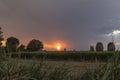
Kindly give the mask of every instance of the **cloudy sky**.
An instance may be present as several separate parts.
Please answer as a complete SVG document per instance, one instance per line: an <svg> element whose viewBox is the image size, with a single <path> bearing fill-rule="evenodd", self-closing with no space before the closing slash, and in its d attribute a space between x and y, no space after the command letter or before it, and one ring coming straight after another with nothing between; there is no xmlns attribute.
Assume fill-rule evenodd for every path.
<svg viewBox="0 0 120 80"><path fill-rule="evenodd" d="M109 34L114 33L114 41L116 42L117 46L119 46L120 36L119 37L120 23L120 0L0 0L0 24L4 33L4 37L5 39L11 36L12 36L16 37L20 39L21 43L26 44L33 38L38 39L42 41L47 45L52 45L53 42L60 42L66 45L65 47L68 49L85 50L89 50L89 45L94 45L99 41L104 43L104 46L106 46L108 42L112 41L111 35Z"/></svg>

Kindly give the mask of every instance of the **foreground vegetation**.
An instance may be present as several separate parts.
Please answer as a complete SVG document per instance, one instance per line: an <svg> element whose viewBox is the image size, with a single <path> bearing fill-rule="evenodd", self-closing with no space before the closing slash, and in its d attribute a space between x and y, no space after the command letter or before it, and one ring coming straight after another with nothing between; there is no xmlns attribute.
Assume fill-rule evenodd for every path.
<svg viewBox="0 0 120 80"><path fill-rule="evenodd" d="M71 68L73 64L73 62L71 65L67 65L65 64L70 61L65 61L67 62L65 63L59 64L60 63L56 64L46 63L46 58L38 60L34 59L38 56L38 53L29 53L30 55L32 54L33 56L34 57L30 58L27 53L24 53L24 54L26 58L22 59L24 61L20 62L21 56L23 53L19 55L20 57L20 59L18 59L18 56L14 59L10 57L5 60L1 61L0 62L0 80L120 80L120 61L120 57L119 53L111 52L112 56L106 61L108 62L102 62L102 63L98 65L94 65L93 68L90 69L87 65L82 67L79 67L79 69L83 70L83 67L86 68L82 73L78 71L76 72L73 71L77 69L76 67ZM76 54L73 52L68 54L65 52L60 54L60 52L56 52L56 54L51 52L51 55L50 52L49 51L49 56L52 55L61 55L63 56L64 53L65 57L67 55L71 58L70 56L74 56L72 55L74 54L78 56L84 55L81 53L76 53ZM31 60L31 63L26 62L26 59L29 57L29 60ZM92 54L94 53L85 53L86 57L89 59L87 55ZM80 64L86 64L86 61L85 61ZM103 53L96 53L97 55ZM14 55L18 54L19 53L14 53ZM98 63L101 61L97 61L96 63ZM48 55L48 53L45 54ZM13 53L12 56L13 58ZM57 60L56 63L58 62ZM42 52L41 54L43 54ZM27 56L25 55L27 54ZM45 55L44 57L46 57ZM55 57L57 56L53 56ZM94 62L96 61L92 62L94 63ZM90 63L89 65L91 65ZM107 52L106 53L107 55ZM34 56L35 55L37 56Z"/></svg>
<svg viewBox="0 0 120 80"><path fill-rule="evenodd" d="M12 58L16 58L29 59L44 59L42 58L49 60L67 60L82 61L99 61L102 62L100 61L104 62L102 61L106 62L115 54L113 53L118 53L119 56L120 54L120 52L87 52L83 51L85 52L81 51L43 51L39 52L23 52L15 53L11 53Z"/></svg>

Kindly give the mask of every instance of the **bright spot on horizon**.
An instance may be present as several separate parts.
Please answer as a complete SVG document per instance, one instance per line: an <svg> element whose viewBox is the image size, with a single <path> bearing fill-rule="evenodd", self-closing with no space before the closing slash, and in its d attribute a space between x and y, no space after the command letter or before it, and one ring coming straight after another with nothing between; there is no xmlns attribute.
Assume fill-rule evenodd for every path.
<svg viewBox="0 0 120 80"><path fill-rule="evenodd" d="M57 50L60 51L62 47L63 46L59 43L56 43L55 45Z"/></svg>
<svg viewBox="0 0 120 80"><path fill-rule="evenodd" d="M58 51L61 50L61 46L58 46L56 47Z"/></svg>
<svg viewBox="0 0 120 80"><path fill-rule="evenodd" d="M59 51L65 48L66 48L66 44L60 41L56 41L50 44L44 44L44 48L47 50L55 50Z"/></svg>
<svg viewBox="0 0 120 80"><path fill-rule="evenodd" d="M4 39L2 42L2 46L6 46L6 41Z"/></svg>

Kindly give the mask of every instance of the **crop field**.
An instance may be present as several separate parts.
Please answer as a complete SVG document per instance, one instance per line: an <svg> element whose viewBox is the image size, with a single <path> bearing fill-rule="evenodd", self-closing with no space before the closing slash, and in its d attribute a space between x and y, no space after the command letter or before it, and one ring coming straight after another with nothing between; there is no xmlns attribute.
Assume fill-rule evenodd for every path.
<svg viewBox="0 0 120 80"><path fill-rule="evenodd" d="M113 55L117 53L119 56L120 54L120 52L97 52L83 51L43 51L39 52L25 52L13 53L11 54L12 58L19 58L26 59L24 58L29 59L44 59L42 58L49 60L65 60L70 61L68 60L73 61L91 61L95 62L93 61L105 62L109 60Z"/></svg>

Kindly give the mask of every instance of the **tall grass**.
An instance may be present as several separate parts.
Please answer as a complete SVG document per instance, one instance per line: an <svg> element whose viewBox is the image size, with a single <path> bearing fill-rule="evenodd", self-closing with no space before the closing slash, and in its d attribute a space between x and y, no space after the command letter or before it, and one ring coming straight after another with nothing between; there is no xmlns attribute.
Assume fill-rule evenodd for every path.
<svg viewBox="0 0 120 80"><path fill-rule="evenodd" d="M53 66L44 64L43 60L42 62L41 60L39 64L38 62L38 64L33 62L34 63L29 64L19 63L16 61L9 60L9 61L4 62L0 62L0 80L63 80L67 75L69 71L67 71L69 70L62 65L60 66Z"/></svg>
<svg viewBox="0 0 120 80"><path fill-rule="evenodd" d="M120 80L120 59L119 61L120 57L118 53L114 53L113 57L110 59L109 58L109 62L103 65L100 65L99 69L95 70L96 71L91 71L87 69L87 72L82 76L81 80Z"/></svg>
<svg viewBox="0 0 120 80"><path fill-rule="evenodd" d="M86 68L86 72L82 75L76 74L70 75L69 68L65 66L62 64L58 66L59 65L55 65L45 64L45 60L42 60L38 63L36 63L33 59L33 62L31 63L19 63L19 59L14 60L16 61L10 60L13 58L10 58L5 61L0 61L0 80L120 80L120 57L119 53L114 53L114 55L110 58L108 62L105 63L107 64L100 65L98 69L94 70L91 70Z"/></svg>

